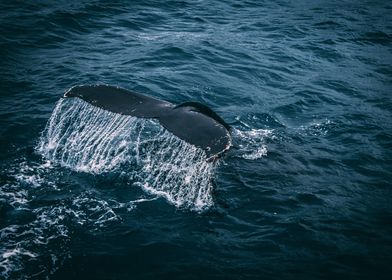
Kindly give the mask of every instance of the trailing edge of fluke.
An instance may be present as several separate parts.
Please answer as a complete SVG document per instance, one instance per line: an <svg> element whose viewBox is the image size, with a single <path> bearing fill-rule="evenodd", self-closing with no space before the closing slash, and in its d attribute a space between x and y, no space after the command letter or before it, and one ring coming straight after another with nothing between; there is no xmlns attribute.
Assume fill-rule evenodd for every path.
<svg viewBox="0 0 392 280"><path fill-rule="evenodd" d="M104 85L82 85L80 86L75 86L66 91L64 95L65 98L77 97L95 106L114 113L142 118L154 118L158 120L162 126L181 139L195 146L204 150L209 160L214 160L220 156L231 147L231 138L229 125L213 111L207 106L197 102L187 102L177 105L145 95L114 86Z"/></svg>

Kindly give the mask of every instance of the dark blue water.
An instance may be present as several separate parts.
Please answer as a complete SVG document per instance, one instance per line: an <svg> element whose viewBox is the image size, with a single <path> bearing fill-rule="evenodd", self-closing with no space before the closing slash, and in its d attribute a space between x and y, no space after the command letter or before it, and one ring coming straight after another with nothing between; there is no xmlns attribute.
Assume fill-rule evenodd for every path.
<svg viewBox="0 0 392 280"><path fill-rule="evenodd" d="M392 4L386 1L28 1L2 1L0 7L0 279L358 279L390 279L392 260ZM188 159L192 148L168 143L169 136L155 138L153 148L136 169L140 154L116 158L89 153L86 162L79 159L86 151L62 145L62 158L48 152L47 121L58 116L66 120L65 139L77 139L79 127L68 120L79 109L56 115L53 111L65 90L75 85L95 83L116 85L176 103L193 100L207 104L233 127L233 141L236 146L214 168L197 158ZM135 145L134 132L122 134L129 120L122 120L125 124L104 139L108 147ZM145 165L147 156L160 154L163 150L174 157L161 157ZM168 165L186 161L185 168L174 174ZM203 190L197 198L190 194L194 190ZM180 177L191 170L192 176ZM102 115L109 122L113 116Z"/></svg>

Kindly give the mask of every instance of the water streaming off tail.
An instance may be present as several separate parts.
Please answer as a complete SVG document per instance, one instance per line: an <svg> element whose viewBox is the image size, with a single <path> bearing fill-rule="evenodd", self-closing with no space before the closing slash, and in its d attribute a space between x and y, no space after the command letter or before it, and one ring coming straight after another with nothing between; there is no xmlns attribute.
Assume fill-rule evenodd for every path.
<svg viewBox="0 0 392 280"><path fill-rule="evenodd" d="M99 174L107 172L120 172L131 179L149 193L165 197L171 203L179 207L187 207L199 210L209 207L212 203L211 193L212 189L211 182L213 167L211 163L206 162L206 157L203 151L181 140L167 131L154 120L137 118L113 113L98 108L78 99L61 99L57 104L40 139L37 149L45 158L77 171Z"/></svg>

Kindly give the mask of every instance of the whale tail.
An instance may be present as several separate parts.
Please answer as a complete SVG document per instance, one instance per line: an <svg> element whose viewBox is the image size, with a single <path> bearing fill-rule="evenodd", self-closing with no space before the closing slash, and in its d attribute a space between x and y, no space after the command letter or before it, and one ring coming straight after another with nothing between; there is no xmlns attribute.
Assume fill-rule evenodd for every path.
<svg viewBox="0 0 392 280"><path fill-rule="evenodd" d="M64 98L79 98L95 106L108 111L124 115L128 115L141 118L152 118L157 119L162 126L181 139L195 146L204 150L209 160L216 159L231 147L231 141L230 128L228 124L212 110L207 106L197 102L187 102L177 105L138 93L132 92L122 88L105 85L84 85L72 87L64 94Z"/></svg>

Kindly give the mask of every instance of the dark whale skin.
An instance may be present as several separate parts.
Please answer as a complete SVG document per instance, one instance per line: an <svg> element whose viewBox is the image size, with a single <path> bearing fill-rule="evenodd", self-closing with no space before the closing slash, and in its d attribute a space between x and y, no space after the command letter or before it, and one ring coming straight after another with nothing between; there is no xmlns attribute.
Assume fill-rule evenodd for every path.
<svg viewBox="0 0 392 280"><path fill-rule="evenodd" d="M176 105L169 102L157 99L153 97L134 92L118 87L107 85L82 85L70 88L64 95L65 98L79 98L95 106L114 113L142 118L154 118L158 120L162 126L181 139L195 146L204 150L209 160L213 160L219 157L231 147L231 143L230 126L210 108L203 104L191 101Z"/></svg>

